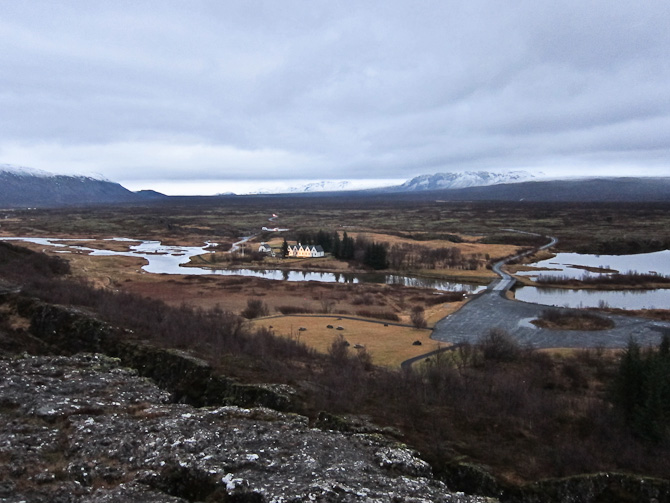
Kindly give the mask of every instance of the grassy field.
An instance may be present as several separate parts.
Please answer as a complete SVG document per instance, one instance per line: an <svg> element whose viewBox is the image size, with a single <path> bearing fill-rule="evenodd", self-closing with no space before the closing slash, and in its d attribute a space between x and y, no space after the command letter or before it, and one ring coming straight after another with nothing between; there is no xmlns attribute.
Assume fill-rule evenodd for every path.
<svg viewBox="0 0 670 503"><path fill-rule="evenodd" d="M277 335L293 339L304 343L322 353L326 354L335 339L341 336L350 344L350 351L354 353L363 348L369 353L374 364L397 369L404 360L429 352L440 347L439 343L430 339L431 330L411 328L380 322L346 319L336 316L278 316L253 320L254 325L269 328ZM416 341L420 341L422 345L412 345ZM342 331L336 328L342 326Z"/></svg>

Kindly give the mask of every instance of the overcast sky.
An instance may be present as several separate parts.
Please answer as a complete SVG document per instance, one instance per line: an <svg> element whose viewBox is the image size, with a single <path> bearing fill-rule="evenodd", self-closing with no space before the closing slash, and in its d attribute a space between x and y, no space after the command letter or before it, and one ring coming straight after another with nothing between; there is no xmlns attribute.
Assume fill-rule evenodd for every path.
<svg viewBox="0 0 670 503"><path fill-rule="evenodd" d="M368 1L186 1L0 0L0 162L61 173L100 174L131 189L152 188L171 193L213 193L308 180L404 180L420 174L474 170L522 170L554 176L594 174L670 175L670 1L498 1L400 0Z"/></svg>

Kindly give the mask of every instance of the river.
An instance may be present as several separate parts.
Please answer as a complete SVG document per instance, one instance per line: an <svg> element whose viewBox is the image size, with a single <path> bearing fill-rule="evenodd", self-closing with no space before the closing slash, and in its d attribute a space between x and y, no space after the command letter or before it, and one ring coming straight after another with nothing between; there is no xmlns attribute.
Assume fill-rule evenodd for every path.
<svg viewBox="0 0 670 503"><path fill-rule="evenodd" d="M270 269L266 270L246 269L216 269L197 267L183 267L194 257L208 252L207 248L216 244L209 242L200 247L167 246L158 241L146 241L123 238L112 238L103 241L120 241L129 243L129 251L121 251L107 250L72 244L72 242L84 242L89 240L81 239L39 238L17 237L15 238L0 238L7 241L23 241L57 248L60 253L84 252L92 256L125 256L142 258L148 262L142 268L145 272L156 274L243 276L294 282L315 281L333 283L377 283L435 289L441 291L463 291L469 293L476 293L483 290L485 286L443 280L434 278L378 273L341 273Z"/></svg>

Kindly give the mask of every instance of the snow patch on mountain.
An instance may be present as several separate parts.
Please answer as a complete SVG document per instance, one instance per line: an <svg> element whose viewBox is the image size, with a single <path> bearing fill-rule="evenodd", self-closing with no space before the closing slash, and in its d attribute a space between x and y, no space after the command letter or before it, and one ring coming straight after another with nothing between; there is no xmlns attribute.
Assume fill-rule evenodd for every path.
<svg viewBox="0 0 670 503"><path fill-rule="evenodd" d="M384 180L362 179L360 180L330 180L312 181L308 180L278 181L270 181L262 183L255 189L241 191L235 193L242 194L292 194L347 191L354 191L372 189L377 189L381 187L387 187L399 183L399 180Z"/></svg>
<svg viewBox="0 0 670 503"><path fill-rule="evenodd" d="M54 176L52 173L38 169L20 166L16 166L8 164L0 164L0 172L8 173L13 175L20 176L31 176L44 178Z"/></svg>
<svg viewBox="0 0 670 503"><path fill-rule="evenodd" d="M0 164L0 173L8 173L15 176L28 177L49 178L66 176L70 178L81 179L86 179L100 181L111 181L99 174L81 175L62 175L34 168L22 166L17 166L9 164Z"/></svg>
<svg viewBox="0 0 670 503"><path fill-rule="evenodd" d="M289 193L321 192L332 191L355 190L352 183L350 181L336 180L328 180L324 181L311 182L301 186L296 186L289 188Z"/></svg>
<svg viewBox="0 0 670 503"><path fill-rule="evenodd" d="M469 187L495 185L509 183L517 183L536 179L536 176L525 171L512 171L501 173L482 171L473 172L467 171L468 172L438 173L430 175L420 175L406 182L398 187L398 190L405 191L439 190L442 189L457 189Z"/></svg>

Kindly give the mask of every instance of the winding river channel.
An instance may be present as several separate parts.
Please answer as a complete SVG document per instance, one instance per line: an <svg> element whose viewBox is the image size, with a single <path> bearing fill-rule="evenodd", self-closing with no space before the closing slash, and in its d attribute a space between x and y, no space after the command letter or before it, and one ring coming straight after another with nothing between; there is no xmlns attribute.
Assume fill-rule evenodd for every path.
<svg viewBox="0 0 670 503"><path fill-rule="evenodd" d="M89 241L85 239L71 239L14 237L0 239L8 241L23 241L56 248L62 253L86 253L92 256L124 256L142 258L148 262L141 269L147 273L160 274L238 276L256 277L272 280L281 280L293 282L315 281L333 283L378 283L436 289L440 291L463 291L469 293L476 293L484 289L484 286L465 283L453 282L434 278L378 273L341 273L275 269L264 270L250 269L216 269L190 266L186 267L192 257L208 253L208 248L216 243L207 242L202 247L167 246L158 241L143 241L124 238L112 238L104 241L128 242L129 251L118 251L95 248L74 244Z"/></svg>
<svg viewBox="0 0 670 503"><path fill-rule="evenodd" d="M485 290L483 286L424 277L378 273L351 273L311 272L298 270L218 269L191 266L185 267L192 257L210 252L209 247L215 244L208 242L201 246L167 246L158 241L137 240L125 238L112 238L103 241L128 243L128 251L118 251L84 246L87 241L101 243L97 240L23 237L0 238L7 241L23 241L54 248L61 253L86 253L92 256L124 256L142 258L148 263L141 268L147 273L158 274L242 276L294 282L314 281L334 283L382 283L435 289L441 291L462 291L473 294ZM670 309L670 289L632 290L584 290L525 286L515 289L516 300L539 304L566 307L612 307L624 309ZM585 274L610 274L606 270L623 272L636 271L641 273L652 272L665 275L670 274L670 250L645 254L615 256L560 253L551 259L531 264L537 270L518 273L527 276L548 275L560 275L579 278ZM594 268L603 270L598 272Z"/></svg>

